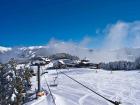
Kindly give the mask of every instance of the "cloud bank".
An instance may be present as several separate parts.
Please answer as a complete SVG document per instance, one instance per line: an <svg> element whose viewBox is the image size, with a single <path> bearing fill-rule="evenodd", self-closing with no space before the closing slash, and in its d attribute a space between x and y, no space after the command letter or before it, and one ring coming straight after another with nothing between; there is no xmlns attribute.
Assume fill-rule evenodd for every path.
<svg viewBox="0 0 140 105"><path fill-rule="evenodd" d="M119 21L114 24L108 24L106 28L103 30L102 35L105 37L103 41L102 39L101 41L104 44L99 48L101 49L91 51L91 50L88 49L87 46L92 46L92 43L90 43L95 41L93 39L94 35L92 38L88 37L83 38L83 40L82 41L78 43L70 41L66 41L50 40L49 44L47 46L53 49L50 50L55 52L54 53L58 52L59 53L63 52L71 54L78 56L82 59L86 57L87 58L94 62L105 62L121 60L134 60L135 57L136 59L136 55L139 56L139 54L136 54L134 51L134 55L128 54L128 50L130 50L125 48L140 48L140 21L128 22ZM93 44L93 49L94 49L94 45ZM100 43L100 40L99 42L96 44ZM140 51L136 51L137 53ZM132 52L131 50L130 52Z"/></svg>
<svg viewBox="0 0 140 105"><path fill-rule="evenodd" d="M104 41L104 46L102 46L102 48L113 49L117 49L129 47L127 48L139 48L140 46L140 40L139 42L140 36L140 21L129 22L125 22L119 21L117 23L108 25L106 29L105 28L105 33L103 33L106 37L106 39Z"/></svg>

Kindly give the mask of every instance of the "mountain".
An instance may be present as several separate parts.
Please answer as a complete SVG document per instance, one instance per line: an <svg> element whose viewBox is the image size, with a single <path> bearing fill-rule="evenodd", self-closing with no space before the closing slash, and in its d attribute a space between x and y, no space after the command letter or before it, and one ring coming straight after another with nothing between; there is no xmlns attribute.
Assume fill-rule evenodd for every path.
<svg viewBox="0 0 140 105"><path fill-rule="evenodd" d="M0 53L3 53L11 50L13 48L4 47L0 46Z"/></svg>
<svg viewBox="0 0 140 105"><path fill-rule="evenodd" d="M57 54L50 55L49 58L55 60L62 59L66 59L76 60L80 59L76 56L73 56L69 54L63 53L55 53Z"/></svg>
<svg viewBox="0 0 140 105"><path fill-rule="evenodd" d="M20 60L24 60L29 59L35 56L41 56L58 58L63 57L67 58L68 57L72 57L76 56L80 58L80 59L84 59L86 58L90 60L92 62L97 63L102 62L117 61L121 60L132 61L136 59L136 58L140 56L140 48L126 48L114 50L96 50L85 48L78 46L72 45L74 46L68 46L64 44L59 45L57 44L52 44L54 45L40 46L22 47L16 47L10 48L4 47L0 47L0 62L6 62L12 58L18 59ZM72 55L74 56L69 56L68 54Z"/></svg>

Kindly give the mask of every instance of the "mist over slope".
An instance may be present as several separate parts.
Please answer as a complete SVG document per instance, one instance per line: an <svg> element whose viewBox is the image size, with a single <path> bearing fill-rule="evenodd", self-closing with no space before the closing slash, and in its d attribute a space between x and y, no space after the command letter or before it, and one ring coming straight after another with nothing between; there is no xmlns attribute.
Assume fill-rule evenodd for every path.
<svg viewBox="0 0 140 105"><path fill-rule="evenodd" d="M0 54L0 61L2 62L6 62L10 59L13 58L21 60L24 59L28 59L35 56L49 56L53 54L60 53L65 53L79 57L81 59L87 58L88 59L92 62L97 62L95 63L102 62L116 61L123 60L132 61L136 58L140 56L140 48L127 48L115 50L108 50L102 51L104 50L98 50L90 49L74 45L65 43L64 42L62 43L57 43L52 45L42 46L23 47L15 48L11 48L11 50L8 50L4 52L0 48L0 52L3 52L1 53Z"/></svg>

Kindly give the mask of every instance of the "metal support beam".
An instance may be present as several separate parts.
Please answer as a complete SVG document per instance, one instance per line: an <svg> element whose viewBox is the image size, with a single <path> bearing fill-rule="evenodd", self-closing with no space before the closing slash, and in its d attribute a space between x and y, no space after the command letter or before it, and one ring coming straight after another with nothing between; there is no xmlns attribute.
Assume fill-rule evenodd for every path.
<svg viewBox="0 0 140 105"><path fill-rule="evenodd" d="M38 85L38 91L39 93L41 88L40 83L40 65L37 65L38 69L37 73Z"/></svg>

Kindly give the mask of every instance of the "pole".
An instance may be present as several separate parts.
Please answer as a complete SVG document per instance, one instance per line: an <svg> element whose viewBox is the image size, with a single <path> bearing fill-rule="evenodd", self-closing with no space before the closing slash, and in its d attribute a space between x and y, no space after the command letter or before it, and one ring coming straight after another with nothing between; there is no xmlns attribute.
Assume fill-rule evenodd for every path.
<svg viewBox="0 0 140 105"><path fill-rule="evenodd" d="M40 87L41 89L40 84L40 65L38 65L38 72L37 70L38 74L37 72L38 85L38 92L40 92Z"/></svg>

